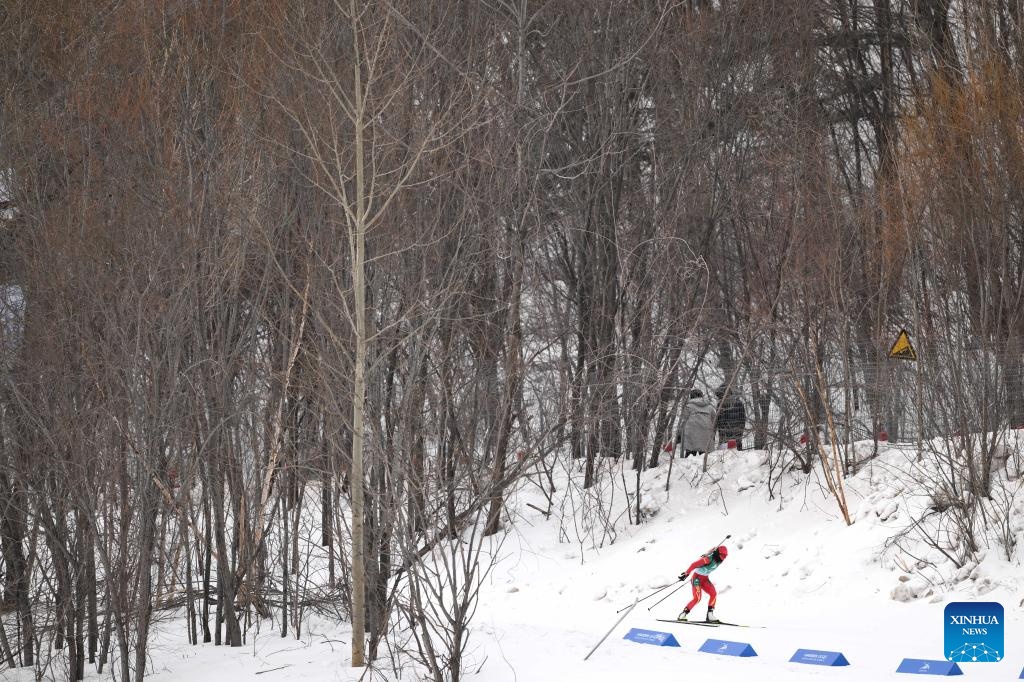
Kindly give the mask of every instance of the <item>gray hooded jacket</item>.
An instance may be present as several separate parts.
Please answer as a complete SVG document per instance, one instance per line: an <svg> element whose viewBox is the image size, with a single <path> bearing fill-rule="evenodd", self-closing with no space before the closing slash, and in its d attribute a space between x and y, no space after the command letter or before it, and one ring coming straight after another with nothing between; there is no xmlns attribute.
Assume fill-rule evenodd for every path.
<svg viewBox="0 0 1024 682"><path fill-rule="evenodd" d="M714 449L714 426L716 410L706 398L701 397L690 399L682 409L676 433L677 442L681 442L683 450L705 452Z"/></svg>

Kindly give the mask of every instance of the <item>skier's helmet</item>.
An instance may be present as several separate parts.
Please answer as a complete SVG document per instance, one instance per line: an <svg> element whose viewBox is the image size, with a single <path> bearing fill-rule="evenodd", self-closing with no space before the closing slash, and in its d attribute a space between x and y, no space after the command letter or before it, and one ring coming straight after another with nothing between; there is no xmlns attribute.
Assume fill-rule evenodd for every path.
<svg viewBox="0 0 1024 682"><path fill-rule="evenodd" d="M724 546L719 546L716 551L717 555L718 553L719 560L723 560L727 558L728 554L728 549Z"/></svg>

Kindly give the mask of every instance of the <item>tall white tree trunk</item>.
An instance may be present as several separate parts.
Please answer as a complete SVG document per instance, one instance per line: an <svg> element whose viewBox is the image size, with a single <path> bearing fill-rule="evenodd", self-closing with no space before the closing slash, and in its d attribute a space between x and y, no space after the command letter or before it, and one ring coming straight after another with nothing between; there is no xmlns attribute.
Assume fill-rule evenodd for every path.
<svg viewBox="0 0 1024 682"><path fill-rule="evenodd" d="M351 19L357 57L354 63L354 120L356 167L355 188L356 198L354 215L350 220L350 245L352 252L355 340L353 399L351 488L352 516L352 667L365 666L365 566L363 464L363 438L366 352L364 264L365 254L366 210L365 201L364 137L365 105L360 71L358 17L355 0L350 0Z"/></svg>

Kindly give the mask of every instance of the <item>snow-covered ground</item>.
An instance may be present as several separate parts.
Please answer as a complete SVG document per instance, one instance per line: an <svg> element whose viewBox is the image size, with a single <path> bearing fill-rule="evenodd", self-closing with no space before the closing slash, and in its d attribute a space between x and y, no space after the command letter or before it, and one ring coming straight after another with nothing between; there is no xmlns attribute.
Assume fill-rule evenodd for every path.
<svg viewBox="0 0 1024 682"><path fill-rule="evenodd" d="M960 571L938 561L942 554L909 543L913 555L937 561L937 569L925 568L924 577L964 577L957 585L932 586L916 572L916 561L895 548L882 555L887 539L909 525L909 514L926 502L898 475L914 465L913 453L893 448L846 483L854 524L847 528L829 494L812 477L788 476L782 499L768 500L758 453L715 453L711 476L692 488L688 481L698 478L699 464L693 459L675 462L670 493L664 493L665 464L645 478L655 515L649 523L622 534L614 545L589 553L555 541L539 512L528 519L534 526L513 536L505 548L510 558L498 566L477 623L488 641L478 658L489 657L480 680L563 680L684 679L694 675L717 680L823 679L863 680L907 678L894 672L903 658L943 659L943 608L949 601L998 601L1006 608L1006 655L1001 663L964 664L965 674L982 679L1016 679L1024 666L1024 619L1021 614L1024 579L1019 550L1012 563L991 550L979 566ZM616 609L670 581L701 552L729 533L730 557L712 577L720 593L716 614L725 621L762 625L764 629L707 628L656 622L655 618L673 618L690 596L686 588L648 612L646 602L636 607L588 662L581 659L616 620ZM787 663L798 647L842 652L852 664L844 668L826 668ZM697 652L707 637L751 643L758 657L739 659ZM682 646L677 649L638 644L621 639L631 627L673 632ZM1024 518L1018 505L1015 517L1017 536L1024 532Z"/></svg>
<svg viewBox="0 0 1024 682"><path fill-rule="evenodd" d="M854 524L848 528L819 476L787 473L769 500L762 452L713 452L709 473L701 476L699 459L675 460L669 480L667 460L643 476L643 506L649 519L633 527L622 512L636 477L627 469L604 470L605 500L618 487L607 516L614 520L614 543L606 528L582 526L578 510L589 502L585 493L569 483L579 472L557 472L554 510L549 519L527 503L546 510L547 500L537 484L525 482L508 501L513 518L499 546L473 624L463 679L487 682L670 680L880 680L909 678L894 672L903 658L943 659L943 607L951 601L999 601L1006 609L1006 651L1002 662L961 664L967 677L988 680L1016 680L1024 667L1024 570L1024 494L1018 494L1010 524L1020 543L1009 561L1001 547L993 544L980 563L958 569L940 553L910 536L903 550L886 544L931 502L910 481L906 473L919 465L913 451L892 447L844 482ZM151 654L153 679L223 682L230 680L417 680L411 668L397 675L389 665L370 673L348 667L349 630L333 623L313 620L298 642L266 627L241 649L185 645L183 623L173 620L160 624ZM711 628L658 622L655 618L673 618L689 598L688 586L649 611L648 606L663 595L637 605L587 662L583 658L619 617L615 611L675 579L695 558L728 533L729 558L712 577L719 591L717 614L721 619L764 628ZM840 651L850 662L850 667L826 668L787 662L798 648ZM708 637L751 643L758 657L735 658L697 652ZM633 627L673 632L681 647L654 647L622 639ZM998 480L1002 490L1020 491L1020 478ZM694 613L703 618L704 603Z"/></svg>

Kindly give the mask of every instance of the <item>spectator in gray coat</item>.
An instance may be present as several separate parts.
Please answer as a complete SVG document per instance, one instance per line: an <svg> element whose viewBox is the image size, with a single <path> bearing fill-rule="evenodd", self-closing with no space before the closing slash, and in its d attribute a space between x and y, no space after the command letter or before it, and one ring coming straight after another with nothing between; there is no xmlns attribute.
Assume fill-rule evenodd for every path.
<svg viewBox="0 0 1024 682"><path fill-rule="evenodd" d="M675 444L681 444L683 452L683 457L705 453L711 449L714 436L715 408L710 401L705 398L703 392L694 388L690 393L690 398L681 411L679 423L675 437Z"/></svg>

